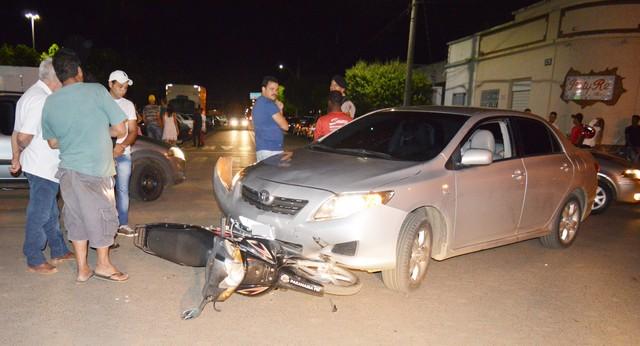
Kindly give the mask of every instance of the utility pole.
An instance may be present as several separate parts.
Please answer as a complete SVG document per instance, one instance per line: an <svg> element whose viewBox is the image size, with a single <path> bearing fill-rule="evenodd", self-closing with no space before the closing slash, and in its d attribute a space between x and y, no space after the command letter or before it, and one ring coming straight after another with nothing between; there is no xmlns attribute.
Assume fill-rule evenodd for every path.
<svg viewBox="0 0 640 346"><path fill-rule="evenodd" d="M406 74L405 86L404 95L403 105L406 106L410 105L412 92L411 88L412 84L412 72L413 60L415 41L415 33L416 15L418 3L418 0L412 0L411 7L411 11L408 46L406 65L407 69Z"/></svg>

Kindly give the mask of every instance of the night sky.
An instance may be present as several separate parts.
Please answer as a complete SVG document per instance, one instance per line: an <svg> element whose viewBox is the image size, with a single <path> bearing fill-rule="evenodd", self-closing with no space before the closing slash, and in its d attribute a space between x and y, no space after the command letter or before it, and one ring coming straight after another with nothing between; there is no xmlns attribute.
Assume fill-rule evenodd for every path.
<svg viewBox="0 0 640 346"><path fill-rule="evenodd" d="M406 59L410 1L406 0L246 1L85 1L81 2L24 0L4 2L0 14L0 43L31 45L31 23L23 16L28 10L35 11L43 18L35 23L36 48L42 52L52 43L78 47L87 55L94 49L111 49L122 57L125 66L114 66L110 69L124 68L136 84L130 89L129 97L141 103L149 91L161 90L165 83L201 84L207 88L210 103L221 105L244 102L249 91L258 91L262 76L272 74L284 80L294 75L305 78L328 81L333 74L342 73L360 59L384 61L391 59ZM424 64L444 60L448 42L511 20L511 12L537 2L533 0L491 1L460 0L425 1L419 6L415 63ZM281 63L287 67L279 72L276 66ZM100 82L108 76L95 75Z"/></svg>

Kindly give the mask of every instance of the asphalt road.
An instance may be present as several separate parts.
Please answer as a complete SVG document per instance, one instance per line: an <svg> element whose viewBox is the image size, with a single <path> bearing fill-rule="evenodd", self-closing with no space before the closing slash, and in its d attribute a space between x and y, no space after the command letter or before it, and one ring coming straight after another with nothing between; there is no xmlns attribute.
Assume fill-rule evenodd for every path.
<svg viewBox="0 0 640 346"><path fill-rule="evenodd" d="M426 282L410 296L386 290L377 274L357 273L363 282L362 292L350 297L314 297L290 291L275 291L261 297L251 298L235 295L217 306L222 312L216 312L209 306L197 320L180 321L180 312L198 303L204 278L203 269L180 266L142 252L127 238L119 238L121 247L113 252L114 262L131 276L127 283L110 283L93 279L84 285L76 285L74 263L61 265L57 274L46 276L28 273L21 250L28 192L24 190L0 191L0 336L1 345L64 344L147 344L151 345L202 344L296 344L315 345L340 344L452 344L606 344L625 345L640 344L640 206L614 205L604 215L588 217L574 245L568 250L548 250L532 240L431 263ZM211 191L211 172L218 156L234 155L236 170L254 161L252 133L245 131L219 131L209 135L205 147L197 150L186 145L188 179L184 183L170 188L155 202L132 201L130 215L131 223L175 222L207 225L217 223L220 215ZM288 137L286 147L294 148L304 144L304 140ZM89 261L95 264L95 254L92 250Z"/></svg>

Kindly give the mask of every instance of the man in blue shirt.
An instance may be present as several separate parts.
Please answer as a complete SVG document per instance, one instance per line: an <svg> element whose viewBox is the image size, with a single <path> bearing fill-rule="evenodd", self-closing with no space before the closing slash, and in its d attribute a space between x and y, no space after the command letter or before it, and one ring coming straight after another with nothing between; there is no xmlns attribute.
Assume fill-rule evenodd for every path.
<svg viewBox="0 0 640 346"><path fill-rule="evenodd" d="M284 131L288 131L288 123L284 117L283 112L283 103L276 99L279 85L278 81L275 77L267 76L263 78L261 91L262 95L257 99L253 108L253 115L252 120L254 125L254 129L256 146L256 157L257 161L261 161L271 156L279 154L283 152L283 147Z"/></svg>

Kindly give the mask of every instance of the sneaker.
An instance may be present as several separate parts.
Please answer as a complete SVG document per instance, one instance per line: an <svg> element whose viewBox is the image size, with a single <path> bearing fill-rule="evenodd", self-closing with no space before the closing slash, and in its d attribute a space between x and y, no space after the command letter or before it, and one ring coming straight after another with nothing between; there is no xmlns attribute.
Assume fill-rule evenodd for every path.
<svg viewBox="0 0 640 346"><path fill-rule="evenodd" d="M117 233L120 235L128 237L133 237L137 235L138 234L136 230L133 229L127 225L122 225L118 228Z"/></svg>

